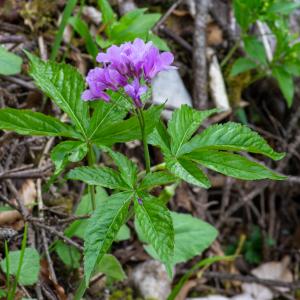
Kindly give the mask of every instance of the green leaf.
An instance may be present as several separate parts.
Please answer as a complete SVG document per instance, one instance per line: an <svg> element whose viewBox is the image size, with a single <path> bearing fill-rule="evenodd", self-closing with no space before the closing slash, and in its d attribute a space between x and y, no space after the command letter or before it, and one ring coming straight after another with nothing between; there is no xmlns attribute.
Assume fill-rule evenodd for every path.
<svg viewBox="0 0 300 300"><path fill-rule="evenodd" d="M181 107L173 112L172 117L168 124L168 132L171 137L171 148L172 154L176 156L180 151L183 144L187 142L199 127L204 120L217 111L216 109L204 111L198 111L194 109L187 105L182 105Z"/></svg>
<svg viewBox="0 0 300 300"><path fill-rule="evenodd" d="M154 145L162 149L163 153L166 155L171 155L170 147L171 149L170 142L170 137L167 130L164 125L162 121L160 120L157 124L153 131L148 137L147 142L152 145Z"/></svg>
<svg viewBox="0 0 300 300"><path fill-rule="evenodd" d="M281 91L286 100L289 107L291 107L293 101L294 93L294 87L293 76L289 73L284 70L284 68L279 67L272 69L272 74L276 79L279 85Z"/></svg>
<svg viewBox="0 0 300 300"><path fill-rule="evenodd" d="M134 202L135 218L135 222L137 222L141 230L147 241L147 242L151 244L158 254L162 262L164 262L167 266L171 263L173 259L174 247L174 233L172 221L170 213L163 203L156 198L146 194L139 195L142 200L142 204L135 198Z"/></svg>
<svg viewBox="0 0 300 300"><path fill-rule="evenodd" d="M110 254L105 254L95 269L97 273L101 273L105 274L109 282L122 281L127 278L127 277L123 269L121 264L116 257Z"/></svg>
<svg viewBox="0 0 300 300"><path fill-rule="evenodd" d="M38 277L40 269L40 259L39 254L36 249L32 248L25 248L24 256L19 279L19 284L24 285L33 285L38 281ZM10 263L9 270L9 274L15 276L17 273L21 252L20 250L14 251L9 252L9 257ZM6 258L0 262L2 271L7 274L6 263Z"/></svg>
<svg viewBox="0 0 300 300"><path fill-rule="evenodd" d="M245 50L249 57L264 65L267 64L267 59L265 49L263 43L256 38L257 37L250 36L246 36L243 40L244 42Z"/></svg>
<svg viewBox="0 0 300 300"><path fill-rule="evenodd" d="M108 103L104 101L95 101L94 104L94 108L95 108L91 121L89 129L88 134L89 139L92 139L94 135L97 135L99 131L101 132L105 126L110 125L119 121L123 119L127 113L126 109L125 109L120 105L120 101L118 101L122 99L115 99L118 100L112 103L110 102Z"/></svg>
<svg viewBox="0 0 300 300"><path fill-rule="evenodd" d="M114 22L115 20L115 15L109 3L109 1L105 0L98 0L98 5L101 11L103 19L103 23L106 25L108 25Z"/></svg>
<svg viewBox="0 0 300 300"><path fill-rule="evenodd" d="M123 121L117 122L104 128L97 135L95 134L92 140L95 144L99 146L108 145L135 140L141 140L141 131L137 116L135 116ZM163 104L158 106L153 106L149 109L143 112L145 121L145 129L146 135L151 133L158 122L160 117L160 114L163 108Z"/></svg>
<svg viewBox="0 0 300 300"><path fill-rule="evenodd" d="M175 240L174 253L172 264L174 266L179 263L186 262L195 256L199 255L211 245L216 238L218 233L216 229L209 224L203 221L188 214L177 213L175 212L171 212L171 215L174 227L174 236ZM150 255L156 259L160 259L159 256L151 245L146 245L146 250ZM140 230L141 229L137 228L139 236L140 235Z"/></svg>
<svg viewBox="0 0 300 300"><path fill-rule="evenodd" d="M75 131L72 127L50 116L45 115L41 113L35 112L28 110L24 110L9 108L0 109L0 129L11 130L23 135L46 136L63 136L67 137L80 138L80 134Z"/></svg>
<svg viewBox="0 0 300 300"><path fill-rule="evenodd" d="M55 175L60 173L66 166L69 162L77 162L82 160L86 155L88 150L88 146L85 142L77 141L65 141L60 143L53 148L51 152L51 158L55 166Z"/></svg>
<svg viewBox="0 0 300 300"><path fill-rule="evenodd" d="M21 72L22 60L22 58L8 51L3 47L0 46L0 74L3 75L13 75L17 74Z"/></svg>
<svg viewBox="0 0 300 300"><path fill-rule="evenodd" d="M147 38L151 29L156 23L160 19L161 15L154 13L148 14L144 14L145 9L138 9L128 13L121 18L119 22L112 27L111 32L111 38L114 42L118 44L127 41L131 41L138 37L145 39Z"/></svg>
<svg viewBox="0 0 300 300"><path fill-rule="evenodd" d="M120 175L114 170L108 167L79 167L72 170L67 174L67 178L69 179L82 181L90 185L100 186L112 189L130 190L130 188L124 181Z"/></svg>
<svg viewBox="0 0 300 300"><path fill-rule="evenodd" d="M65 229L64 233L67 237L71 237L75 236L79 238L84 239L84 235L86 228L88 224L88 219L83 219L81 220L76 220ZM82 197L74 214L77 216L89 214L93 212L91 198L90 194L88 193ZM96 189L96 208L100 205L105 202L108 197L108 196L104 188L97 186Z"/></svg>
<svg viewBox="0 0 300 300"><path fill-rule="evenodd" d="M151 31L149 34L149 40L153 42L154 45L162 51L170 51L170 49L165 41L158 36L154 34Z"/></svg>
<svg viewBox="0 0 300 300"><path fill-rule="evenodd" d="M285 14L289 14L293 12L296 9L300 7L300 3L294 2L295 1L290 2L284 1L279 1L281 2L276 2L271 5L268 9L267 13L274 13Z"/></svg>
<svg viewBox="0 0 300 300"><path fill-rule="evenodd" d="M168 172L166 171L159 171L157 172L153 172L146 174L139 186L139 190L149 190L155 187L164 185L172 183L177 180L179 179L177 178Z"/></svg>
<svg viewBox="0 0 300 300"><path fill-rule="evenodd" d="M230 72L230 76L232 76L233 77L250 70L256 68L258 68L257 67L256 63L251 60L247 58L238 58L234 63Z"/></svg>
<svg viewBox="0 0 300 300"><path fill-rule="evenodd" d="M119 170L120 174L125 183L133 189L135 185L137 180L138 170L137 165L135 164L124 155L118 152L116 152L108 148L105 148L105 151L107 151L117 166Z"/></svg>
<svg viewBox="0 0 300 300"><path fill-rule="evenodd" d="M220 124L214 125L209 127L200 134L195 136L187 143L183 147L181 154L189 153L197 149L200 150L208 150L212 149L217 150L242 151L261 154L271 158L274 160L279 160L284 157L285 153L279 153L273 150L263 138L255 132L246 126L237 123L229 122L225 124Z"/></svg>
<svg viewBox="0 0 300 300"><path fill-rule="evenodd" d="M70 246L59 240L55 245L55 250L57 254L64 264L69 267L75 269L79 268L80 266L81 253L73 246Z"/></svg>
<svg viewBox="0 0 300 300"><path fill-rule="evenodd" d="M36 83L47 96L52 100L64 111L65 111L83 135L86 136L86 130L89 124L89 110L88 103L81 99L81 95L85 87L85 83L83 78L79 72L72 66L65 64L59 64L52 62L44 62L37 57L27 52L26 53L30 61L30 74L34 79Z"/></svg>
<svg viewBox="0 0 300 300"><path fill-rule="evenodd" d="M68 23L68 19L70 18L73 11L77 3L77 0L68 0L64 9L59 26L59 28L55 36L55 39L52 48L50 58L50 60L55 60L57 56L63 36L65 28L66 27Z"/></svg>
<svg viewBox="0 0 300 300"><path fill-rule="evenodd" d="M281 180L287 178L280 175L266 167L257 163L247 159L239 155L225 152L211 150L207 151L200 151L194 151L186 155L187 158L193 160L198 163L208 168L221 173L228 176L234 177L239 179L250 180L254 180L263 179L267 178L275 180Z"/></svg>
<svg viewBox="0 0 300 300"><path fill-rule="evenodd" d="M120 228L125 222L131 198L132 198L132 193L125 192L111 195L104 203L104 205L99 206L94 212L92 216L89 220L88 228L87 228L85 236L84 253L84 260L85 280L87 286L91 276L97 263L100 262L104 254L108 251Z"/></svg>
<svg viewBox="0 0 300 300"><path fill-rule="evenodd" d="M201 169L199 169L195 163L186 159L182 158L177 159L173 158L166 158L166 166L171 173L185 181L191 184L193 184L207 189L211 186L210 182L206 175L205 175Z"/></svg>
<svg viewBox="0 0 300 300"><path fill-rule="evenodd" d="M118 242L128 240L130 239L130 231L129 227L125 224L123 225L122 225L119 231L116 236L115 241Z"/></svg>
<svg viewBox="0 0 300 300"><path fill-rule="evenodd" d="M80 36L84 39L87 50L90 55L95 59L99 51L98 50L97 44L95 42L89 30L87 23L79 17L77 16L73 17L70 17L68 21L69 23Z"/></svg>

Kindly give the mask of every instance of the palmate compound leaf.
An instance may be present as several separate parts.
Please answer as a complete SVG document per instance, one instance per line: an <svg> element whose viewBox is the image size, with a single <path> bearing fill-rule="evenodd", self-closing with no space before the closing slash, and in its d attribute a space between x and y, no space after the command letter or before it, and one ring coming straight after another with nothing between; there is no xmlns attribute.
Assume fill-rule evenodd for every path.
<svg viewBox="0 0 300 300"><path fill-rule="evenodd" d="M171 119L168 124L168 132L171 137L171 148L172 154L176 156L180 151L181 147L187 142L199 127L204 120L214 113L218 111L217 109L208 110L204 111L198 111L192 108L187 105L182 105L179 109L175 110L173 114Z"/></svg>
<svg viewBox="0 0 300 300"><path fill-rule="evenodd" d="M138 196L142 200L138 200L136 196L134 200L135 220L139 226L148 243L151 244L167 267L168 273L171 274L172 272L170 266L173 258L174 246L174 232L173 225L169 210L166 208L165 204L158 199L145 193L142 193Z"/></svg>
<svg viewBox="0 0 300 300"><path fill-rule="evenodd" d="M125 142L135 140L142 140L141 131L137 116L134 116L124 121L120 121L107 126L102 130L96 134L94 136L91 141L97 145L101 146L106 145L111 145L117 143ZM145 122L145 129L146 135L150 134L160 119L160 115L164 105L159 105L157 106L153 106L147 110L143 111Z"/></svg>
<svg viewBox="0 0 300 300"><path fill-rule="evenodd" d="M111 98L110 102L100 101L102 100L92 102L91 105L94 110L89 127L88 134L89 139L91 139L107 126L122 120L126 115L129 110L125 108L127 103L123 96L115 93L111 93Z"/></svg>
<svg viewBox="0 0 300 300"><path fill-rule="evenodd" d="M285 153L279 153L273 150L263 138L255 132L246 126L237 123L229 122L227 123L214 125L209 127L200 134L195 136L181 148L179 155L189 153L195 150L217 150L238 151L242 151L261 154L271 158L274 160L278 160L284 157Z"/></svg>
<svg viewBox="0 0 300 300"><path fill-rule="evenodd" d="M119 173L111 168L107 167L79 167L72 170L67 174L67 178L69 179L82 181L90 185L102 186L110 189L131 190L131 189L122 178Z"/></svg>
<svg viewBox="0 0 300 300"><path fill-rule="evenodd" d="M199 255L206 249L211 245L216 238L218 233L214 227L207 223L203 221L188 214L177 213L175 212L170 212L173 223L174 229L174 237L175 241L174 250L174 254L172 262L172 266L174 266L178 263L185 262L197 255ZM146 245L145 248L148 253L155 259L162 260L158 254L155 250L152 245ZM136 229L140 240L147 243L147 240L138 224L134 224Z"/></svg>
<svg viewBox="0 0 300 300"><path fill-rule="evenodd" d="M248 180L270 179L277 180L285 179L286 177L279 174L273 171L262 165L236 154L213 150L203 150L205 151L197 150L185 155L185 157L194 161L208 168L228 176L234 177L239 179Z"/></svg>
<svg viewBox="0 0 300 300"><path fill-rule="evenodd" d="M107 147L103 147L104 150L108 152L119 169L120 175L126 184L132 188L134 188L135 185L137 180L138 173L138 169L136 164L135 164L124 155L118 152L116 152Z"/></svg>
<svg viewBox="0 0 300 300"><path fill-rule="evenodd" d="M80 138L80 134L75 131L72 127L62 122L57 119L38 112L34 112L29 110L24 110L9 108L5 108L0 110L0 129L15 131L16 132L23 135L44 136L60 136L76 138Z"/></svg>
<svg viewBox="0 0 300 300"><path fill-rule="evenodd" d="M211 185L209 180L202 170L192 161L184 158L178 158L178 159L170 157L166 157L166 166L169 171L176 176L189 183L192 184L208 189Z"/></svg>
<svg viewBox="0 0 300 300"><path fill-rule="evenodd" d="M37 57L27 52L26 53L30 61L30 74L43 92L60 107L63 111L67 113L79 131L85 136L89 125L89 107L87 103L81 99L81 95L85 87L85 83L83 78L79 72L75 68L70 65L64 64L60 64L53 62L44 62Z"/></svg>
<svg viewBox="0 0 300 300"><path fill-rule="evenodd" d="M90 278L97 263L103 258L104 254L108 251L120 228L124 224L128 211L130 201L133 196L132 192L121 192L123 193L112 194L102 206L97 207L89 221L85 236L84 253L84 259L85 281L87 286L88 286Z"/></svg>
<svg viewBox="0 0 300 300"><path fill-rule="evenodd" d="M86 143L81 141L65 141L60 143L53 148L51 152L51 158L55 166L55 175L59 174L66 166L69 162L76 162L80 161L86 156L88 149L88 147Z"/></svg>
<svg viewBox="0 0 300 300"><path fill-rule="evenodd" d="M139 186L139 189L140 191L145 190L151 190L152 188L168 184L175 182L175 181L179 179L170 173L171 172L165 171L160 171L156 172L151 172L147 174L146 175L141 182Z"/></svg>

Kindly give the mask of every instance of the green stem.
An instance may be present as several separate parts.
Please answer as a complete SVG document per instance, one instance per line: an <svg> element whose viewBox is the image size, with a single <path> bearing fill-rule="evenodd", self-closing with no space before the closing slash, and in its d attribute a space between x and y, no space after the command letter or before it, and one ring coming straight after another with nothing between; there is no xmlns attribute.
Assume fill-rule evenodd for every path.
<svg viewBox="0 0 300 300"><path fill-rule="evenodd" d="M221 68L223 68L231 58L235 52L238 48L240 43L239 39L230 50L228 53L225 57L220 64Z"/></svg>
<svg viewBox="0 0 300 300"><path fill-rule="evenodd" d="M88 165L92 167L95 163L95 156L93 150L92 145L89 145L89 148L87 156L88 160ZM95 186L91 185L89 185L89 190L91 201L93 211L94 210L96 209L96 203L95 190Z"/></svg>
<svg viewBox="0 0 300 300"><path fill-rule="evenodd" d="M142 137L144 152L144 156L146 169L146 173L150 173L151 169L150 168L150 156L147 142L145 128L145 122L143 114L143 112L141 109L137 109L137 114L141 129Z"/></svg>
<svg viewBox="0 0 300 300"><path fill-rule="evenodd" d="M25 222L24 233L21 246L20 258L16 275L13 286L12 291L8 296L8 300L13 300L16 292L17 285L19 281L20 276L24 258L26 246L27 240L27 238L28 224L26 223Z"/></svg>
<svg viewBox="0 0 300 300"><path fill-rule="evenodd" d="M76 291L74 296L74 300L81 300L87 288L85 282L85 278L82 278L82 279L79 286Z"/></svg>
<svg viewBox="0 0 300 300"><path fill-rule="evenodd" d="M10 293L10 280L9 276L10 270L10 261L8 245L7 240L5 240L5 249L6 265L6 285L8 296Z"/></svg>

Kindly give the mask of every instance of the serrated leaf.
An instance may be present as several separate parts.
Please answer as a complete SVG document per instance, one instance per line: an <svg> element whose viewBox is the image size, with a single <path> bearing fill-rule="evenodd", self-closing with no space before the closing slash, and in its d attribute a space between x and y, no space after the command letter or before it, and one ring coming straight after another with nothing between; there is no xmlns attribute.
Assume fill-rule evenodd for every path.
<svg viewBox="0 0 300 300"><path fill-rule="evenodd" d="M294 85L293 76L289 73L284 70L284 68L277 67L272 70L272 74L276 79L279 85L281 91L286 100L287 103L290 108L291 106L293 101L294 93Z"/></svg>
<svg viewBox="0 0 300 300"><path fill-rule="evenodd" d="M89 139L92 139L94 135L97 135L98 131L104 130L102 129L109 124L110 125L117 122L121 120L126 116L127 110L123 108L120 104L120 103L119 99L115 99L117 100L112 103L110 102L108 103L104 101L95 101L94 104L94 112L91 121L89 129L88 134Z"/></svg>
<svg viewBox="0 0 300 300"><path fill-rule="evenodd" d="M164 154L169 155L171 154L170 147L171 149L170 142L170 137L167 130L164 125L162 121L159 121L153 131L148 137L147 142L150 144L158 147L161 148Z"/></svg>
<svg viewBox="0 0 300 300"><path fill-rule="evenodd" d="M228 123L215 125L209 127L200 134L192 138L189 142L185 144L182 148L181 154L185 154L193 151L197 149L207 150L212 149L217 150L244 151L261 154L276 160L283 158L285 154L274 151L262 137L248 127L237 123L229 122Z"/></svg>
<svg viewBox="0 0 300 300"><path fill-rule="evenodd" d="M112 189L130 190L130 188L124 181L118 172L108 167L79 167L72 170L67 174L67 178L69 179L82 181L90 185L100 186Z"/></svg>
<svg viewBox="0 0 300 300"><path fill-rule="evenodd" d="M32 248L25 248L24 256L19 279L19 284L26 285L31 285L35 284L38 280L38 276L40 269L40 259L39 254L36 249ZM9 268L9 274L15 276L17 273L21 252L20 250L16 251L10 251L9 254L10 265ZM8 272L7 271L6 266L6 258L1 261L0 265L4 273Z"/></svg>
<svg viewBox="0 0 300 300"><path fill-rule="evenodd" d="M176 156L179 153L182 146L185 142L187 142L199 127L204 120L217 111L216 109L204 111L198 111L194 109L187 105L182 105L181 107L173 112L172 117L168 124L168 132L171 137L171 148L172 154Z"/></svg>
<svg viewBox="0 0 300 300"><path fill-rule="evenodd" d="M199 151L194 151L186 155L187 158L192 160L208 168L228 176L234 177L239 179L250 180L266 179L267 178L275 180L281 180L287 178L280 175L266 167L255 162L249 160L239 155L230 153L212 150L206 151Z"/></svg>
<svg viewBox="0 0 300 300"><path fill-rule="evenodd" d="M167 184L169 184L174 182L179 179L178 178L166 171L160 171L156 172L153 172L146 174L139 186L139 190L149 190L155 187L160 186Z"/></svg>
<svg viewBox="0 0 300 300"><path fill-rule="evenodd" d="M119 170L120 174L122 178L126 184L132 188L134 188L135 185L137 180L138 170L137 165L135 164L124 155L118 152L116 152L108 148L104 148L109 154L110 155L117 166Z"/></svg>
<svg viewBox="0 0 300 300"><path fill-rule="evenodd" d="M206 175L205 175L201 169L199 169L195 163L189 160L182 158L177 159L173 158L166 158L166 166L169 171L176 176L187 182L201 187L208 188L211 186L210 182Z"/></svg>
<svg viewBox="0 0 300 300"><path fill-rule="evenodd" d="M256 63L251 60L247 58L238 58L234 63L232 67L229 75L233 77L245 72L253 69L257 67Z"/></svg>
<svg viewBox="0 0 300 300"><path fill-rule="evenodd" d="M3 47L0 46L0 74L5 75L13 75L17 74L21 72L22 60L22 58L17 55L8 51Z"/></svg>
<svg viewBox="0 0 300 300"><path fill-rule="evenodd" d="M84 260L85 280L87 286L91 276L97 263L100 262L104 254L108 251L120 228L125 222L131 198L132 198L132 193L125 192L114 194L108 198L108 200L104 202L104 205L99 206L94 212L89 221L88 227L86 231L84 249Z"/></svg>
<svg viewBox="0 0 300 300"><path fill-rule="evenodd" d="M11 130L23 135L46 136L62 136L76 138L80 138L80 134L75 131L72 127L62 122L57 119L50 116L45 115L41 113L35 112L28 110L24 110L9 108L0 109L0 129Z"/></svg>
<svg viewBox="0 0 300 300"><path fill-rule="evenodd" d="M109 282L122 281L127 278L127 277L123 269L121 264L118 259L114 256L110 254L105 254L99 263L96 267L96 272L105 274Z"/></svg>
<svg viewBox="0 0 300 300"><path fill-rule="evenodd" d="M135 116L123 121L117 122L104 128L99 134L95 135L92 142L99 146L108 145L135 140L141 140L142 136L141 135L141 130L137 116ZM145 129L146 135L151 133L158 122L160 117L160 114L163 108L163 104L158 106L153 106L149 109L143 112L145 121Z"/></svg>
<svg viewBox="0 0 300 300"><path fill-rule="evenodd" d="M66 166L69 162L77 162L82 160L86 155L88 150L88 146L85 142L77 141L65 141L60 143L53 148L51 152L51 158L55 166L55 173L53 174L59 174Z"/></svg>
<svg viewBox="0 0 300 300"><path fill-rule="evenodd" d="M199 255L206 249L211 245L216 238L218 233L216 229L211 225L203 221L188 214L177 213L175 212L171 212L171 215L174 227L174 240L175 238L174 255L172 265L174 266L179 263L186 262L195 256ZM160 260L160 257L151 245L144 246L148 253L154 258ZM137 225L136 228L139 237L140 239L141 232L140 228ZM143 240L143 235L141 237Z"/></svg>
<svg viewBox="0 0 300 300"><path fill-rule="evenodd" d="M30 61L30 74L34 79L36 83L44 93L60 107L64 111L65 111L83 135L86 136L86 131L89 124L89 110L88 103L81 99L81 95L85 87L85 83L83 78L79 72L75 68L70 65L51 62L44 62L37 57L27 52L26 53Z"/></svg>
<svg viewBox="0 0 300 300"><path fill-rule="evenodd" d="M125 224L123 225L122 225L119 231L116 236L115 241L116 242L118 242L128 240L130 239L130 233L131 235L129 227Z"/></svg>
<svg viewBox="0 0 300 300"><path fill-rule="evenodd" d="M138 195L143 199L141 204L135 197L134 204L135 216L135 220L139 225L148 243L150 243L159 255L162 261L168 265L172 261L173 257L174 247L174 233L172 221L170 213L163 203L156 198L146 194Z"/></svg>

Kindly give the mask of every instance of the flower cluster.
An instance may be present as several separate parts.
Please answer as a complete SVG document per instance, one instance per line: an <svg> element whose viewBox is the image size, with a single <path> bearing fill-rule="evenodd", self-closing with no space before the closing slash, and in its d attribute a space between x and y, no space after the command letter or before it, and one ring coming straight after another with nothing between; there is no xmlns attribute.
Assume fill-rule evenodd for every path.
<svg viewBox="0 0 300 300"><path fill-rule="evenodd" d="M160 71L172 68L171 65L174 59L173 55L169 52L160 53L158 49L150 42L146 43L142 40L137 38L132 42L125 43L119 46L120 47L114 45L109 48L106 53L99 53L96 59L98 62L102 63L102 67L97 67L89 71L86 80L89 86L89 88L82 95L83 100L90 100L101 99L105 101L109 101L109 95L107 94L107 90L117 91L122 88L123 88L127 95L132 98L134 104L138 107L142 107L141 97L146 91L151 81Z"/></svg>

